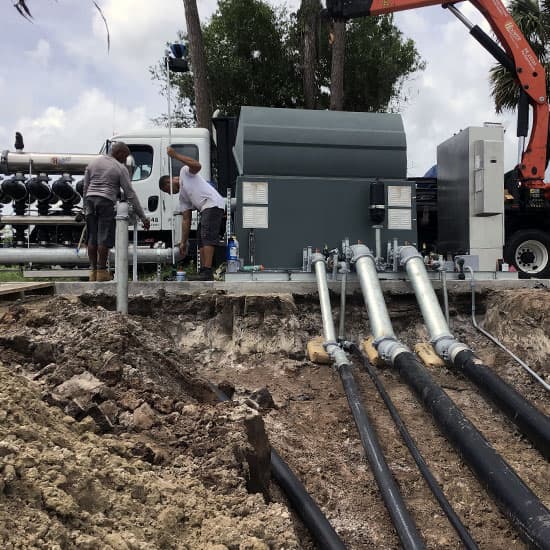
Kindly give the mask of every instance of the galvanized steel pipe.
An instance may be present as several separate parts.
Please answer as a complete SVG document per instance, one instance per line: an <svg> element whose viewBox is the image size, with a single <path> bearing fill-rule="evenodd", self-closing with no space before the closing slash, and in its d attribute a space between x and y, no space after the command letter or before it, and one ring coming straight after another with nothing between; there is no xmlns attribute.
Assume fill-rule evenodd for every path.
<svg viewBox="0 0 550 550"><path fill-rule="evenodd" d="M119 201L117 205L116 218L115 265L115 271L117 286L117 311L127 315L128 311L128 234L129 206L126 201Z"/></svg>
<svg viewBox="0 0 550 550"><path fill-rule="evenodd" d="M58 247L42 247L30 248L16 247L14 248L0 248L0 265L6 265L23 264L30 263L44 265L87 265L89 261L86 248ZM172 264L172 248L138 248L137 253L138 263ZM109 260L114 263L115 257L115 253L112 249L109 254ZM181 257L178 248L176 247L176 257L178 261ZM128 257L134 254L132 246L128 251Z"/></svg>

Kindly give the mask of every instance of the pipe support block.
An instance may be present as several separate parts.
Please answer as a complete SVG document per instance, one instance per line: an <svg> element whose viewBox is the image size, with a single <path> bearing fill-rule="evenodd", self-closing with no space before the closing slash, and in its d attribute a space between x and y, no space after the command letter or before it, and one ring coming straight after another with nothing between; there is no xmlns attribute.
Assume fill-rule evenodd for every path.
<svg viewBox="0 0 550 550"><path fill-rule="evenodd" d="M415 247L408 245L400 248L399 253L400 264L402 267L406 267L406 265L411 259L415 258L419 258L423 261L422 255L418 251Z"/></svg>

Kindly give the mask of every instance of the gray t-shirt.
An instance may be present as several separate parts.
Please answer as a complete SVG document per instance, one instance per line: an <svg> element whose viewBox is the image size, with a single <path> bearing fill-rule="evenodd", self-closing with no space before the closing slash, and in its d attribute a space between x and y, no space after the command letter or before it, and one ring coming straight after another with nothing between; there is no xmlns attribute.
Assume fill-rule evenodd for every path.
<svg viewBox="0 0 550 550"><path fill-rule="evenodd" d="M188 166L183 166L180 172L180 187L179 198L180 208L182 212L195 209L202 212L206 209L215 207L225 209L225 200L203 177L198 174L191 174Z"/></svg>
<svg viewBox="0 0 550 550"><path fill-rule="evenodd" d="M120 188L122 188L128 201L132 204L137 215L143 222L147 219L146 215L132 186L127 168L111 156L102 155L90 163L86 169L84 177L84 198L91 196L100 196L116 203L119 194Z"/></svg>

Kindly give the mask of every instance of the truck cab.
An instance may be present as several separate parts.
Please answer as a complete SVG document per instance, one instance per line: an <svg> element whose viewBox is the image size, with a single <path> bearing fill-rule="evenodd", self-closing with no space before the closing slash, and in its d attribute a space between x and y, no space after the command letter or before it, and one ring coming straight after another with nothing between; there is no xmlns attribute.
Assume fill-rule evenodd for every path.
<svg viewBox="0 0 550 550"><path fill-rule="evenodd" d="M177 152L196 159L200 161L202 166L201 175L209 182L211 178L210 145L210 135L208 130L200 128L182 128L172 129L170 142L167 129L161 128L124 133L113 136L112 141L123 141L128 145L135 161L135 168L132 180L132 184L145 211L151 222L150 232L140 234L140 240L155 241L165 241L168 246L171 242L172 216L179 211L179 203L177 194L172 196L161 191L158 184L160 176L169 175L171 161L173 176L178 176L182 166L179 161L169 158L166 152L168 146L174 148ZM175 229L178 236L181 217L174 220ZM194 213L194 221L192 229L196 228L196 213Z"/></svg>

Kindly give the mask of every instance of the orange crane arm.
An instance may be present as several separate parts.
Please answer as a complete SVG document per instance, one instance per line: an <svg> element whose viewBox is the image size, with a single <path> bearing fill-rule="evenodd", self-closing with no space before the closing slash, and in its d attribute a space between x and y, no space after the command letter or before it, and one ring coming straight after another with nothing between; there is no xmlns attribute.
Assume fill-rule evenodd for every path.
<svg viewBox="0 0 550 550"><path fill-rule="evenodd" d="M547 149L549 122L549 108L546 93L546 81L545 70L523 34L501 0L471 0L472 4L479 10L488 22L501 45L503 50L494 43L487 45L493 40L478 27L471 24L451 3L440 0L327 0L327 13L336 18L351 18L372 15L377 15L435 5L450 9L458 18L470 28L471 34L514 74L525 97L532 109L533 116L531 135L518 167L521 183L531 188L542 188L546 187L543 181L547 160ZM523 125L527 126L526 112Z"/></svg>

